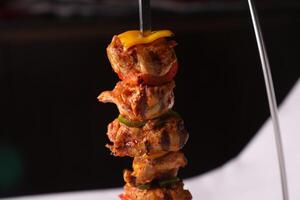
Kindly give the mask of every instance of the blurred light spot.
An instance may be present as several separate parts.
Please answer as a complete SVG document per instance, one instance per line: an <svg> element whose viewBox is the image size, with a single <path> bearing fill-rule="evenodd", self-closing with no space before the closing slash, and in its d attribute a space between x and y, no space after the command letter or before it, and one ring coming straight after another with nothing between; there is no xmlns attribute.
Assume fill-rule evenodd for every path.
<svg viewBox="0 0 300 200"><path fill-rule="evenodd" d="M21 157L17 150L17 149L14 148L6 145L0 145L0 191L3 192L13 189L20 181L22 174L22 166Z"/></svg>

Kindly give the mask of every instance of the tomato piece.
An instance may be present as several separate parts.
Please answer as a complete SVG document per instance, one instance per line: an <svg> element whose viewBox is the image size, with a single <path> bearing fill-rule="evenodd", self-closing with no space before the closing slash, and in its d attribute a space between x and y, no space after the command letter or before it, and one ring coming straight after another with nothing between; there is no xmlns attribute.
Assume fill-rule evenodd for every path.
<svg viewBox="0 0 300 200"><path fill-rule="evenodd" d="M123 194L120 194L119 197L121 200L132 200L130 198Z"/></svg>
<svg viewBox="0 0 300 200"><path fill-rule="evenodd" d="M161 85L171 81L175 76L177 74L178 68L178 64L179 63L175 62L170 69L168 73L162 76L156 76L148 74L143 74L141 75L144 82L148 85Z"/></svg>
<svg viewBox="0 0 300 200"><path fill-rule="evenodd" d="M118 74L117 72L119 79L124 80L124 78L121 72L119 72Z"/></svg>

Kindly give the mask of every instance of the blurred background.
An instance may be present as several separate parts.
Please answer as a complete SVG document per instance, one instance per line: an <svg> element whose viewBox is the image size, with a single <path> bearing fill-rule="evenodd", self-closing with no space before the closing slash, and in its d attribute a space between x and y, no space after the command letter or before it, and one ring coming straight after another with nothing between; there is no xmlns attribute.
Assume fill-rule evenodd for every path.
<svg viewBox="0 0 300 200"><path fill-rule="evenodd" d="M0 192L0 197L82 190L98 189L123 186L122 169L130 167L131 158L114 158L104 146L108 141L106 134L106 126L119 114L114 104L99 104L96 98L101 91L112 89L118 80L110 67L105 50L113 35L132 29L138 29L138 0L1 0L0 5ZM178 43L176 50L180 63L180 70L176 78L175 102L175 110L181 114L190 133L190 139L184 150L189 161L189 165L180 171L180 176L185 178L202 174L223 164L237 155L255 134L269 115L266 95L260 63L246 0L152 0L152 17L153 29L172 29L176 34L175 38ZM257 4L271 64L277 97L280 104L300 75L300 63L299 59L300 45L300 2L289 0L282 1L260 0Z"/></svg>

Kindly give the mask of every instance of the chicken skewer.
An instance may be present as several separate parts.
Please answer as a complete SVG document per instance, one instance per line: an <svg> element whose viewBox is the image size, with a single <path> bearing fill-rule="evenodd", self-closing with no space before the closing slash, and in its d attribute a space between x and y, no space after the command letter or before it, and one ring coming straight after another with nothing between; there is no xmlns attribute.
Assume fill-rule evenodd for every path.
<svg viewBox="0 0 300 200"><path fill-rule="evenodd" d="M124 187L124 193L119 196L122 200L191 200L192 196L189 191L184 189L182 181L177 176L179 169L187 165L187 160L183 153L180 151L187 142L189 135L179 114L171 110L174 104L174 95L173 91L175 84L173 79L177 72L178 68L177 58L174 49L176 42L168 39L174 34L170 31L166 30L151 32L150 13L150 0L139 0L140 6L140 31L135 30L125 32L113 37L112 41L107 48L107 54L113 69L118 75L121 80L116 85L112 91L104 91L98 97L99 101L105 103L113 103L117 105L120 114L119 117L109 124L107 134L111 143L106 145L115 156L128 156L133 157L133 161L132 170L124 170L123 177L126 183Z"/></svg>
<svg viewBox="0 0 300 200"><path fill-rule="evenodd" d="M139 31L129 31L113 37L111 44L107 47L107 53L113 69L121 79L112 91L104 91L98 96L99 101L106 103L116 103L120 113L119 117L109 124L107 134L111 142L107 146L115 156L128 156L133 157L133 170L125 170L123 176L126 183L124 188L124 192L120 197L124 200L163 200L167 199L174 200L191 200L192 197L189 191L184 189L182 181L177 177L178 169L187 165L187 160L181 150L188 140L188 133L184 126L182 118L175 112L171 110L174 104L174 95L173 91L175 84L173 79L177 72L178 67L177 60L174 50L175 42L166 38L174 35L171 31L164 30L162 31L152 32L143 37Z"/></svg>
<svg viewBox="0 0 300 200"><path fill-rule="evenodd" d="M107 49L107 53L113 69L118 75L121 80L112 91L105 91L98 96L99 101L106 103L108 102L117 104L120 114L118 118L109 124L107 134L112 144L108 144L107 146L115 156L129 156L134 157L133 166L133 171L127 170L124 171L124 179L126 183L124 190L124 194L119 197L125 200L137 200L141 199L156 200L170 199L177 200L188 200L192 198L188 191L183 189L183 183L176 177L179 168L184 167L187 163L185 156L179 150L186 144L188 137L188 132L184 129L183 121L178 114L170 111L174 104L174 97L173 90L175 86L173 79L177 72L178 66L177 59L173 48L177 42L167 40L166 37L170 37L174 34L167 30L155 32L151 32L150 13L150 0L139 0L140 10L140 31L128 31L119 35L114 37ZM156 180L160 184L153 184Z"/></svg>

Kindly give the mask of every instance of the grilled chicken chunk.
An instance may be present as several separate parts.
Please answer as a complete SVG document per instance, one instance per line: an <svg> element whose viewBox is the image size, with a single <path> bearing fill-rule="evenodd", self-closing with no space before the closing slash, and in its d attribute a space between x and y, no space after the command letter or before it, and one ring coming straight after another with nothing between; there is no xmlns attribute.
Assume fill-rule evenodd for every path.
<svg viewBox="0 0 300 200"><path fill-rule="evenodd" d="M176 55L173 49L173 47L177 44L173 41L168 41L164 38L160 38L149 44L142 44L136 45L128 49L124 48L118 36L114 36L111 43L107 48L107 54L113 69L119 76L123 80L129 77L135 77L141 74L148 74L156 76L162 76L168 73L171 68L177 61Z"/></svg>
<svg viewBox="0 0 300 200"><path fill-rule="evenodd" d="M172 185L168 187L156 187L145 190L142 190L127 183L124 187L124 196L128 198L126 199L133 200L189 200L193 199L191 194L188 190L184 190L183 185L181 181Z"/></svg>
<svg viewBox="0 0 300 200"><path fill-rule="evenodd" d="M115 156L125 156L136 157L145 155L160 155L170 151L179 151L186 143L188 139L188 133L184 126L183 120L178 116L170 114L165 114L165 116L148 121L144 126L139 128L127 126L121 123L116 119L108 125L108 130L107 134L110 140L114 144L110 145L107 145Z"/></svg>
<svg viewBox="0 0 300 200"><path fill-rule="evenodd" d="M155 118L165 113L170 109L171 109L174 103L174 97L173 90L175 86L174 80L168 83L161 86L149 86L141 84L137 85L133 84L129 81L119 81L115 87L112 91L108 91L102 92L98 97L98 101L106 103L108 102L116 104L119 110L120 114L133 121L144 121Z"/></svg>
<svg viewBox="0 0 300 200"><path fill-rule="evenodd" d="M167 154L157 158L153 158L146 156L139 157L135 157L133 163L133 173L126 169L124 172L124 176L125 182L135 186L143 184L148 183L156 179L159 179L178 176L176 175L180 167L184 167L187 163L187 161L183 153L179 152L171 152Z"/></svg>

